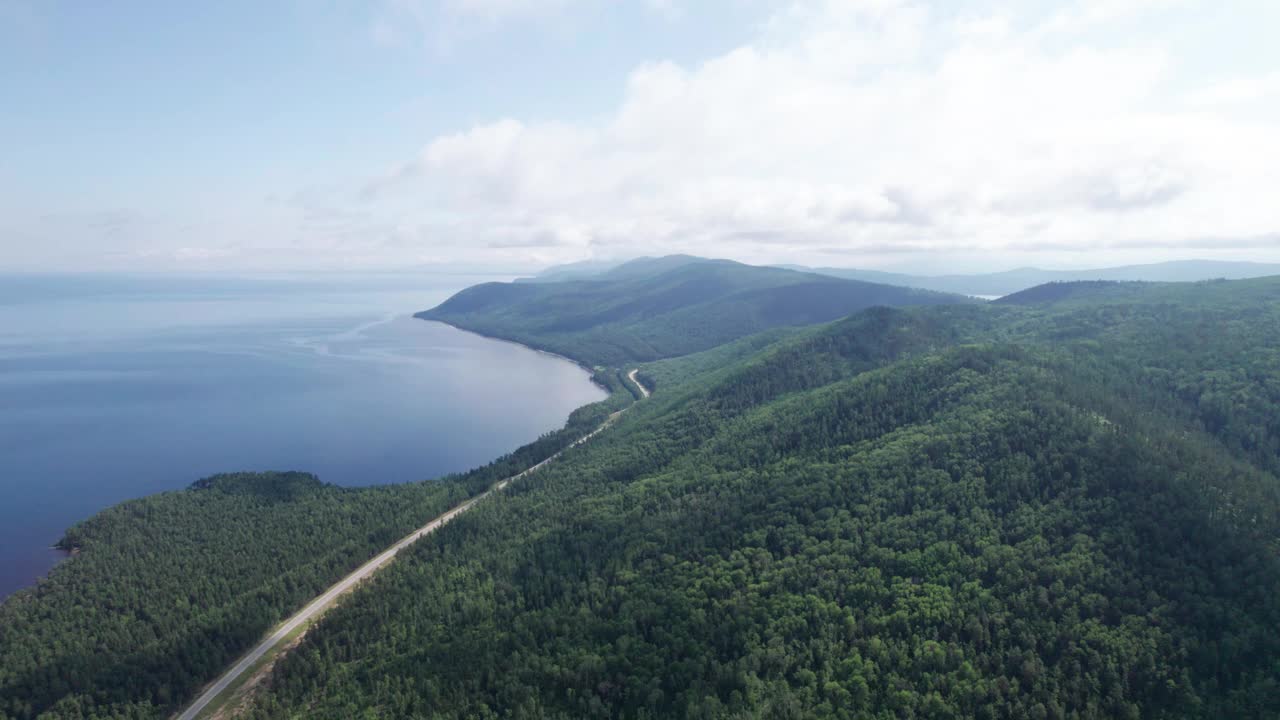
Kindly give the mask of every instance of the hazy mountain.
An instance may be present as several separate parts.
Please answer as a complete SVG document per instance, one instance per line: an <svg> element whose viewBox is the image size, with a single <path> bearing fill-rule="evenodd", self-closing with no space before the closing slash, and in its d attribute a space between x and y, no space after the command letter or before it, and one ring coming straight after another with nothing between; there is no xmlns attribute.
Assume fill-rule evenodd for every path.
<svg viewBox="0 0 1280 720"><path fill-rule="evenodd" d="M624 261L599 261L590 260L578 262L551 266L530 277L515 278L514 283L535 283L558 282L592 277L608 271L621 265Z"/></svg>
<svg viewBox="0 0 1280 720"><path fill-rule="evenodd" d="M961 296L738 263L683 256L637 259L585 279L554 282L488 283L465 289L434 309L418 314L421 318L443 321L464 328L597 363L611 364L673 356L699 351L769 328L830 321L867 307L964 303L972 300Z"/></svg>
<svg viewBox="0 0 1280 720"><path fill-rule="evenodd" d="M995 273L928 276L844 268L808 268L803 266L787 265L781 267L837 277L977 296L1001 296L1050 282L1101 280L1120 281L1178 282L1218 279L1241 279L1280 275L1280 264L1200 260L1187 260L1086 270L1048 270L1036 268L1022 268Z"/></svg>

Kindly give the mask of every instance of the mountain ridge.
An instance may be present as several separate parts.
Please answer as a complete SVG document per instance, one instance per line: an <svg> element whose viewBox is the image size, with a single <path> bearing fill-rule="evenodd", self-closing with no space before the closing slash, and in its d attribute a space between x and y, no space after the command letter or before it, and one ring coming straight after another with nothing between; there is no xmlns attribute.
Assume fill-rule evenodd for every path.
<svg viewBox="0 0 1280 720"><path fill-rule="evenodd" d="M1114 281L1183 282L1219 279L1244 279L1280 275L1280 263L1262 263L1238 261L1178 260L1155 263L1081 270L1049 270L1033 267L1024 267L995 273L923 275L843 268L806 268L802 266L783 266L820 274L881 282L898 285L981 296L1002 296L1051 282L1103 280Z"/></svg>
<svg viewBox="0 0 1280 720"><path fill-rule="evenodd" d="M784 331L642 366L654 393L607 436L412 554L378 592L363 594L282 665L251 717L285 718L304 708L318 717L340 717L346 707L376 707L392 715L576 717L844 717L1269 718L1280 706L1274 669L1280 661L1280 563L1274 550L1280 523L1280 426L1271 410L1280 399L1280 279L1090 288L1053 302L872 308L830 323Z"/></svg>
<svg viewBox="0 0 1280 720"><path fill-rule="evenodd" d="M742 334L753 324L736 320L728 342L639 366L649 396L594 439L417 544L313 627L242 709L250 719L382 717L828 717L1270 719L1280 711L1280 415L1280 278L1188 283L1047 283L996 302L868 307L832 321ZM0 608L0 718L161 717L323 578L337 573L413 514L474 493L509 468L566 446L574 432L630 403L634 392L616 367L596 373L611 400L576 411L566 428L488 466L442 483L346 490L298 477L225 476L111 510L67 536L85 548L40 589ZM623 279L560 284L590 299L602 288L636 290L579 315L547 313L547 326L612 313L630 319L656 297L687 313L703 307L679 302L814 286L809 276L753 272L745 285L736 265L672 261L622 270ZM579 358L606 354L618 335L580 335ZM236 602L189 616L188 604L208 602L191 582ZM717 321L758 312L762 305L734 300ZM113 599L85 623L84 591ZM348 547L340 556L313 558L334 536Z"/></svg>
<svg viewBox="0 0 1280 720"><path fill-rule="evenodd" d="M455 326L558 353L591 364L615 365L691 353L771 328L825 322L871 306L964 303L975 301L962 296L827 277L815 274L686 256L668 256L633 260L591 278L544 283L486 283L463 290L436 307L415 315L421 319L445 321Z"/></svg>
<svg viewBox="0 0 1280 720"><path fill-rule="evenodd" d="M822 267L788 264L762 266L876 283L976 296L1001 296L1047 283L1093 280L1166 282L1190 282L1217 279L1245 279L1280 275L1280 263L1188 259L1084 269L1051 269L1029 266L988 273L947 273L939 274L898 272L856 268ZM531 277L516 279L521 283L559 282L572 279L583 280L597 278L630 263L655 260L659 258L640 257L630 261L588 261L552 266ZM681 257L697 260L704 259L686 255Z"/></svg>

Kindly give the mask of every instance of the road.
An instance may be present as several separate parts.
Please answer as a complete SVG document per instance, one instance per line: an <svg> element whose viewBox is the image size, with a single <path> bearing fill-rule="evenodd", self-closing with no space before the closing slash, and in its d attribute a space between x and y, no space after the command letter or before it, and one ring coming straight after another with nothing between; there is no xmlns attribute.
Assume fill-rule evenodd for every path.
<svg viewBox="0 0 1280 720"><path fill-rule="evenodd" d="M430 534L490 495L505 488L511 483L529 475L561 456L564 451L583 444L610 426L627 408L612 414L596 429L540 462L515 475L501 480L485 492L451 509L402 539L349 574L290 618L204 691L186 710L176 716L176 720L195 720L203 710L264 656L283 641L293 631L322 614L340 597L352 591L363 581L391 562L399 552L424 536ZM632 370L628 376L639 387L646 399L650 392L634 379L638 370Z"/></svg>
<svg viewBox="0 0 1280 720"><path fill-rule="evenodd" d="M650 391L641 384L637 378L638 368L630 371L627 376L640 390L644 398L648 398L650 395Z"/></svg>

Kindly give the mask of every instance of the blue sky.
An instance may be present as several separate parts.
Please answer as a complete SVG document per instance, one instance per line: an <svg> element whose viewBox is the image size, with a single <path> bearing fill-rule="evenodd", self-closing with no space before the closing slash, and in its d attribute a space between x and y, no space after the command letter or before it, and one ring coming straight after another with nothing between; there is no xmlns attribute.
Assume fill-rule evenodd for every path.
<svg viewBox="0 0 1280 720"><path fill-rule="evenodd" d="M18 152L10 159L41 197L54 199L70 190L122 202L136 193L164 193L175 185L254 187L266 194L331 173L361 173L412 154L431 136L515 113L534 119L582 119L607 110L627 73L654 52L688 61L732 46L731 33L701 37L690 23L672 24L641 7L619 13L595 8L566 23L525 16L500 19L455 17L438 11L425 28L388 5L232 2L196 6L166 2L40 3L26 5L19 24L12 9L0 77L13 101L0 127ZM67 173L68 166L94 165L112 177L111 183ZM384 27L400 35L383 38Z"/></svg>
<svg viewBox="0 0 1280 720"><path fill-rule="evenodd" d="M1278 4L1248 0L1224 4L1182 0L927 3L904 0L390 0L379 2L96 3L0 0L0 270L259 270L460 266L526 267L598 257L684 252L769 261L876 267L1080 266L1189 256L1280 260L1280 218L1273 200L1280 182L1280 53L1267 29L1280 27Z"/></svg>

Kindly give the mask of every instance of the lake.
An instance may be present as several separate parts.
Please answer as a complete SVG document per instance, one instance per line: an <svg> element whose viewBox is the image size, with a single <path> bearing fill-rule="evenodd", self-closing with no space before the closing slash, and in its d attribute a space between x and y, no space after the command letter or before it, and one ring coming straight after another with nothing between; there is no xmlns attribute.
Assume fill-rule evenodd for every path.
<svg viewBox="0 0 1280 720"><path fill-rule="evenodd" d="M0 598L35 582L62 557L52 547L67 526L121 500L183 487L211 473L242 470L304 470L341 485L396 483L436 477L483 464L562 425L572 409L605 397L583 369L562 359L409 317L466 286L489 278L425 275L286 278L0 276Z"/></svg>

